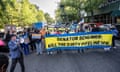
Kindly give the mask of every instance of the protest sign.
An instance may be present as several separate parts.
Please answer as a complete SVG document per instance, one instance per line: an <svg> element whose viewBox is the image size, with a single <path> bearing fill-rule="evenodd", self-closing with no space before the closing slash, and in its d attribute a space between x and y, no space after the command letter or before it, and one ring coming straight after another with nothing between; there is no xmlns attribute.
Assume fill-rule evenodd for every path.
<svg viewBox="0 0 120 72"><path fill-rule="evenodd" d="M83 32L85 33L80 33L68 34L56 35L52 35L46 36L45 41L46 45L46 49L49 50L64 49L75 49L90 48L100 48L111 47L112 43L112 33L110 32L86 32L88 33Z"/></svg>
<svg viewBox="0 0 120 72"><path fill-rule="evenodd" d="M32 34L32 39L41 39L41 34Z"/></svg>

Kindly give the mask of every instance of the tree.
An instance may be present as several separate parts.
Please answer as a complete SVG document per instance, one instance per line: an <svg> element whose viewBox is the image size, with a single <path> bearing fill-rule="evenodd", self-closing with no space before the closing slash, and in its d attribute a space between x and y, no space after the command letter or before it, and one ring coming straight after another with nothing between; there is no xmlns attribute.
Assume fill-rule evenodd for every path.
<svg viewBox="0 0 120 72"><path fill-rule="evenodd" d="M61 0L59 4L61 6L56 10L56 19L59 19L60 20L62 19L62 20L68 19L68 21L73 21L73 20L80 20L81 15L80 12L82 8L81 8L81 5L82 5L82 0ZM61 7L62 4L64 6L64 13ZM58 16L59 18L57 18ZM66 18L64 19L64 17ZM59 16L60 16L60 17ZM66 17L65 16L66 16Z"/></svg>
<svg viewBox="0 0 120 72"><path fill-rule="evenodd" d="M37 16L38 21L45 21L45 19L44 12L41 10L39 10Z"/></svg>
<svg viewBox="0 0 120 72"><path fill-rule="evenodd" d="M84 2L83 1L84 5L84 9L86 12L90 12L91 14L91 22L95 21L94 20L93 15L94 17L94 10L98 9L100 5L101 4L107 0L83 0Z"/></svg>
<svg viewBox="0 0 120 72"><path fill-rule="evenodd" d="M81 13L79 12L84 11L88 12L86 13L90 12L91 14L91 18L92 20L90 21L93 21L94 10L98 9L101 3L105 2L107 0L61 0L59 4L60 5L64 5L64 12L62 10L63 9L58 8L56 11L56 18L58 21L62 19L61 15L62 16L63 15L64 17L63 13L64 13L66 14L68 18L69 21L78 20L79 21L81 17Z"/></svg>
<svg viewBox="0 0 120 72"><path fill-rule="evenodd" d="M0 26L4 26L6 24L13 24L19 26L31 25L32 23L40 21L45 21L45 19L44 14L42 10L38 10L40 9L35 5L30 3L29 0L0 0Z"/></svg>
<svg viewBox="0 0 120 72"><path fill-rule="evenodd" d="M8 23L8 18L6 10L7 10L7 5L11 6L12 7L13 7L13 3L11 1L7 0L0 0L0 26L3 27L4 25L4 24Z"/></svg>
<svg viewBox="0 0 120 72"><path fill-rule="evenodd" d="M51 17L50 17L49 13L46 13L44 14L47 24L50 25L53 23L54 23L54 19Z"/></svg>

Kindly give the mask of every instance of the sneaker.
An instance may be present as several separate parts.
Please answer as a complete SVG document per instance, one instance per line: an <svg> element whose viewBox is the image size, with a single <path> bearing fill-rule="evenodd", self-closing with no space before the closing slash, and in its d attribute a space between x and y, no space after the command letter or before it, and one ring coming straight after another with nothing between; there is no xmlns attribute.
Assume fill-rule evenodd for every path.
<svg viewBox="0 0 120 72"><path fill-rule="evenodd" d="M49 55L53 54L53 52L47 52L48 56Z"/></svg>
<svg viewBox="0 0 120 72"><path fill-rule="evenodd" d="M110 48L104 48L104 51L110 51Z"/></svg>
<svg viewBox="0 0 120 72"><path fill-rule="evenodd" d="M116 49L118 47L115 46L112 48Z"/></svg>

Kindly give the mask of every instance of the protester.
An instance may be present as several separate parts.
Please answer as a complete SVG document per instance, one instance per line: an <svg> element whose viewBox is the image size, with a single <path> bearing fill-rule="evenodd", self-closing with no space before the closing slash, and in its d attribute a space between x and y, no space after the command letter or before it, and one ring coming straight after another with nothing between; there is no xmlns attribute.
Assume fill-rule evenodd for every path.
<svg viewBox="0 0 120 72"><path fill-rule="evenodd" d="M12 36L12 31L11 30L5 33L4 39L6 43L7 45L10 40L11 34Z"/></svg>
<svg viewBox="0 0 120 72"><path fill-rule="evenodd" d="M24 50L24 35L23 37L24 33L22 31L19 36L20 40L20 45L23 50ZM24 51L24 53L25 53L25 52Z"/></svg>
<svg viewBox="0 0 120 72"><path fill-rule="evenodd" d="M112 42L112 48L116 49L115 42L115 41L117 38L118 34L118 30L113 26L111 29L112 33L113 33Z"/></svg>
<svg viewBox="0 0 120 72"><path fill-rule="evenodd" d="M50 35L50 31L47 30L46 35Z"/></svg>
<svg viewBox="0 0 120 72"><path fill-rule="evenodd" d="M32 39L32 36L33 32L31 32L29 33L29 37L30 43L29 44L31 48L32 53L36 48L35 45L35 41L36 40Z"/></svg>
<svg viewBox="0 0 120 72"><path fill-rule="evenodd" d="M78 49L77 52L80 53L80 52L84 53L85 49ZM81 32L80 28L75 30L77 32L75 33L80 33Z"/></svg>
<svg viewBox="0 0 120 72"><path fill-rule="evenodd" d="M17 40L16 35L11 35L11 39L8 44L10 51L10 57L12 61L11 68L10 67L10 72L14 72L14 70L16 66L17 62L19 62L21 67L21 71L24 72L25 72L24 59L23 58L22 49L20 47L20 43L16 40L16 38Z"/></svg>
<svg viewBox="0 0 120 72"><path fill-rule="evenodd" d="M55 34L60 34L62 33L58 30L56 30Z"/></svg>
<svg viewBox="0 0 120 72"><path fill-rule="evenodd" d="M37 53L35 54L39 55L42 54L41 41L42 41L40 33L40 31L39 30L35 30L35 34L36 34L40 35L40 36L35 39L33 40L35 40L36 50Z"/></svg>
<svg viewBox="0 0 120 72"><path fill-rule="evenodd" d="M92 32L99 32L99 26L98 28L95 24L92 28Z"/></svg>
<svg viewBox="0 0 120 72"><path fill-rule="evenodd" d="M45 28L43 28L40 30L41 38L41 46L42 44L41 48L42 52L45 52L45 36L47 32L46 32Z"/></svg>
<svg viewBox="0 0 120 72"><path fill-rule="evenodd" d="M51 35L54 35L56 33L54 29L53 31L50 32Z"/></svg>
<svg viewBox="0 0 120 72"><path fill-rule="evenodd" d="M86 24L82 26L84 27L82 28L84 32L91 32L92 29L90 25Z"/></svg>
<svg viewBox="0 0 120 72"><path fill-rule="evenodd" d="M25 31L23 35L24 41L23 46L24 50L24 54L27 55L30 53L29 50L29 43L28 32Z"/></svg>
<svg viewBox="0 0 120 72"><path fill-rule="evenodd" d="M60 35L62 33L58 30L56 30L55 34ZM63 50L59 49L57 51L58 55L60 53L62 53L62 51ZM52 54L52 52L49 53Z"/></svg>
<svg viewBox="0 0 120 72"><path fill-rule="evenodd" d="M67 28L64 33L65 34L69 34L69 30Z"/></svg>
<svg viewBox="0 0 120 72"><path fill-rule="evenodd" d="M9 60L7 56L0 54L0 72L6 72L7 71L8 63L9 65Z"/></svg>
<svg viewBox="0 0 120 72"><path fill-rule="evenodd" d="M68 33L71 34L75 33L75 30L72 30Z"/></svg>

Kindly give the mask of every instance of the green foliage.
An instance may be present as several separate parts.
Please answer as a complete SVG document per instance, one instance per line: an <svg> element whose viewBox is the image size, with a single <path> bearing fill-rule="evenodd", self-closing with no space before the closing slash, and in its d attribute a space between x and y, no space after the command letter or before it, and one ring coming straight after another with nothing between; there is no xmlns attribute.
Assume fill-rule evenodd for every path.
<svg viewBox="0 0 120 72"><path fill-rule="evenodd" d="M41 10L39 10L38 13L37 17L38 21L45 21L46 20L44 14L45 13Z"/></svg>
<svg viewBox="0 0 120 72"><path fill-rule="evenodd" d="M99 8L100 4L106 1L107 0L85 0L84 3L84 7L85 11L90 12L92 11L90 10L94 10Z"/></svg>
<svg viewBox="0 0 120 72"><path fill-rule="evenodd" d="M81 5L82 5L82 0L61 0L59 4L61 6L56 10L56 18L58 22L59 20L61 20L61 19L64 21L65 20L67 19L68 21L79 20L80 19L80 11L82 8L81 8ZM61 7L62 4L64 6L64 10ZM60 16L60 17L59 17ZM66 17L65 16L66 16ZM65 17L65 18L64 17Z"/></svg>
<svg viewBox="0 0 120 72"><path fill-rule="evenodd" d="M5 24L9 24L20 25L18 26L22 25L20 26L30 25L35 22L41 21L45 21L45 19L43 11L38 9L39 8L35 5L30 3L29 0L0 0L0 25L2 28Z"/></svg>
<svg viewBox="0 0 120 72"><path fill-rule="evenodd" d="M47 13L44 14L47 24L50 25L55 22L53 18L51 17L49 17L51 16Z"/></svg>
<svg viewBox="0 0 120 72"><path fill-rule="evenodd" d="M94 22L94 16L93 18L94 14L94 10L98 9L100 5L101 4L107 0L85 0L84 2L84 6L83 6L85 11L88 13L92 14L91 15L90 21L93 22Z"/></svg>
<svg viewBox="0 0 120 72"><path fill-rule="evenodd" d="M105 1L107 0L61 0L59 4L61 6L62 5L64 5L64 10L60 7L56 10L56 20L59 21L64 20L64 18L62 18L63 13L64 14L67 15L68 20L71 21L76 20L80 20L81 15L80 12L82 11L91 12L91 14L93 14L93 10L98 9L99 5Z"/></svg>

